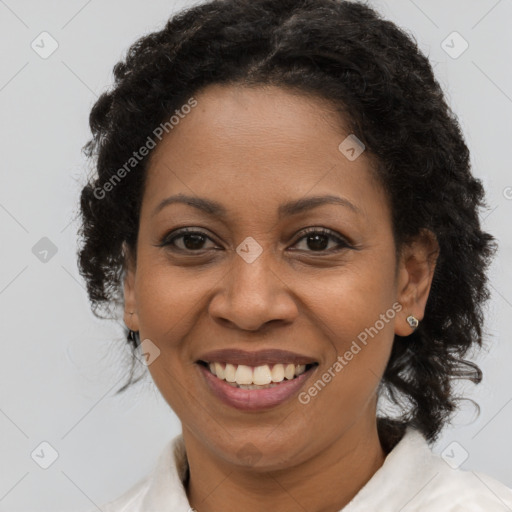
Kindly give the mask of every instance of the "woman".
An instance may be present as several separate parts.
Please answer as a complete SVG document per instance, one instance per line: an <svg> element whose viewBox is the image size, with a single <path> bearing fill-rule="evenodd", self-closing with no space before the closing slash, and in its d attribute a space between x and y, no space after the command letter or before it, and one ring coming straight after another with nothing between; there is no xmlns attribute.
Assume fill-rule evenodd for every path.
<svg viewBox="0 0 512 512"><path fill-rule="evenodd" d="M467 472L431 453L430 448L456 408L454 379L482 380L479 368L463 356L482 341L483 305L489 296L485 272L496 249L495 238L481 230L477 209L485 205L482 185L470 172L469 153L456 118L446 103L427 59L406 34L363 4L331 0L226 0L204 3L174 16L162 30L139 39L114 69L115 86L95 103L89 118L93 137L86 147L87 155L95 160L97 171L81 194L82 238L79 261L95 313L114 304L122 307L127 340L182 423L182 433L168 443L152 473L102 510L127 511L319 511L494 511L512 509L512 491L488 476ZM401 407L401 414L382 413L382 403Z"/></svg>

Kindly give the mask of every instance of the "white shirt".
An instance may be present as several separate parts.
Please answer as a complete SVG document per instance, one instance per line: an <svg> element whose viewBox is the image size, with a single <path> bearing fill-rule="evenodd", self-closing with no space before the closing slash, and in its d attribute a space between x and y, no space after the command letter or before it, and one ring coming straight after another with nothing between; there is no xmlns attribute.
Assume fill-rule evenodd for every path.
<svg viewBox="0 0 512 512"><path fill-rule="evenodd" d="M350 502L339 512L512 512L512 489L484 474L452 468L442 457L433 453L426 440L420 432L409 427L403 437L387 456L383 464ZM102 512L190 512L191 508L187 498L184 482L188 468L183 436L179 434L167 443L152 472L117 499L101 507Z"/></svg>

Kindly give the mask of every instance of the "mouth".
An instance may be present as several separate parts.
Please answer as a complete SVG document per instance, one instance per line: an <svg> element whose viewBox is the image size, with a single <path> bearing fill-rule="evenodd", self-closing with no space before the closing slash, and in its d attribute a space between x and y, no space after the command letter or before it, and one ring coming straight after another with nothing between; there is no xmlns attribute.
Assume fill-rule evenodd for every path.
<svg viewBox="0 0 512 512"><path fill-rule="evenodd" d="M209 362L200 360L196 362L205 368L218 379L233 387L252 390L273 388L277 386L284 381L292 381L319 364L315 362L307 364L297 364L289 363L267 364L254 367L253 366L233 364L221 362Z"/></svg>
<svg viewBox="0 0 512 512"><path fill-rule="evenodd" d="M315 372L319 365L315 362L306 364L278 363L258 366L239 365L223 362L198 360L197 365L207 389L223 403L231 407L245 411L259 411L272 408L285 402L293 397L305 384Z"/></svg>

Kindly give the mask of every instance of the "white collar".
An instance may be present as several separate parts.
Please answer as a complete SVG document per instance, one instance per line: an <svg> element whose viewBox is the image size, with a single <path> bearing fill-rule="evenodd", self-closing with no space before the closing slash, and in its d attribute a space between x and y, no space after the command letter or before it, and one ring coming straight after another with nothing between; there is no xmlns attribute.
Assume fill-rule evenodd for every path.
<svg viewBox="0 0 512 512"><path fill-rule="evenodd" d="M419 431L408 426L404 435L387 456L383 464L350 502L339 512L423 512L427 511L444 512L512 512L512 490L488 476L470 471L454 470L438 455L433 454L425 438ZM107 512L160 512L164 510L175 512L187 512L191 510L183 483L187 472L188 465L183 437L180 433L166 444L152 472L119 498L101 509Z"/></svg>

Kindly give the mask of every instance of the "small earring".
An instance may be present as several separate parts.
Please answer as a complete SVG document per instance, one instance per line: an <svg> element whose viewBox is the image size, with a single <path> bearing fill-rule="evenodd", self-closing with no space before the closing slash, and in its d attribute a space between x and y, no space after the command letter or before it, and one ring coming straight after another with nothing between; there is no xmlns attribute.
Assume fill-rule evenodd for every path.
<svg viewBox="0 0 512 512"><path fill-rule="evenodd" d="M135 346L133 347L138 347L140 343L139 344L138 332L134 331L130 329L129 331L128 338L129 342Z"/></svg>
<svg viewBox="0 0 512 512"><path fill-rule="evenodd" d="M418 319L412 315L409 315L406 319L410 326L414 330L418 327L419 323Z"/></svg>

